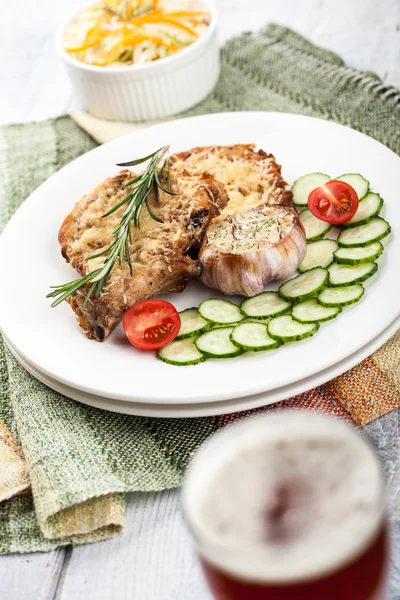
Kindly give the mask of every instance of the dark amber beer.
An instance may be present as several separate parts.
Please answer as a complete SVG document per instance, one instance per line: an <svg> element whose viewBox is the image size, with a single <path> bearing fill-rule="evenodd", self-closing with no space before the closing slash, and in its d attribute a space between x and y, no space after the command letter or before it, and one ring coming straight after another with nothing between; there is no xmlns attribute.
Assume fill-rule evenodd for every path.
<svg viewBox="0 0 400 600"><path fill-rule="evenodd" d="M382 473L376 456L361 434L342 421L311 413L287 411L277 411L263 416L244 420L219 432L203 446L188 469L183 490L183 508L186 521L194 537L209 586L217 600L381 600L384 596L388 559L388 542Z"/></svg>

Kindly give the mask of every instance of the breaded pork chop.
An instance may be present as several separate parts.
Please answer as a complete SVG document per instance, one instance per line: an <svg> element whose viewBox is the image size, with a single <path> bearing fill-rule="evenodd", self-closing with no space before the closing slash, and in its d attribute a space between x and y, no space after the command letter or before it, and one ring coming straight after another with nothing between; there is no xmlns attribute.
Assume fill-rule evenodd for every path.
<svg viewBox="0 0 400 600"><path fill-rule="evenodd" d="M235 213L240 211L266 205L282 205L291 206L293 200L292 193L286 189L286 183L282 178L280 165L276 163L275 157L261 150L255 151L255 144L236 144L238 145L226 146L197 147L188 151L175 154L171 157L171 166L175 171L180 172L186 171L193 175L200 175L206 172L213 175L215 179L224 185L229 197L229 201L223 213L226 215Z"/></svg>
<svg viewBox="0 0 400 600"><path fill-rule="evenodd" d="M276 162L274 156L261 150L255 151L254 145L236 145L230 146L200 147L172 156L173 169L198 174L206 172L211 174L226 187L229 198L228 202L221 214L215 217L208 228L199 256L201 263L201 280L207 285L228 294L251 296L259 294L270 281L289 277L293 274L304 257L306 250L305 233L296 209L292 205L292 193L286 190L286 183L281 176L281 167Z"/></svg>
<svg viewBox="0 0 400 600"><path fill-rule="evenodd" d="M152 219L145 206L142 210L139 229L132 225L132 243L129 247L133 273L131 277L127 261L115 264L98 298L92 297L83 311L83 305L89 286L84 286L67 300L75 313L80 326L88 338L104 341L121 320L125 311L137 302L161 293L182 291L190 280L200 274L200 264L197 257L206 229L212 218L221 212L227 201L225 190L211 175L194 176L182 171L179 175L171 174L171 188L177 195L170 195L160 191L158 205L153 194L148 198L151 209L164 222L160 223ZM109 246L113 239L113 232L119 225L124 206L106 218L101 217L127 195L126 183L134 178L134 173L124 169L115 176L107 179L79 201L63 223L59 232L59 239L64 257L82 276L104 265L104 257L86 260L92 255Z"/></svg>

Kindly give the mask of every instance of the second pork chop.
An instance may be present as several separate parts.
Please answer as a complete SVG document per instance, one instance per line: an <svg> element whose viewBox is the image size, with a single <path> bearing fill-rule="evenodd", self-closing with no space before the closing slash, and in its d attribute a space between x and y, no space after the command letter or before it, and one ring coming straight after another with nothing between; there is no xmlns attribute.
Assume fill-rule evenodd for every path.
<svg viewBox="0 0 400 600"><path fill-rule="evenodd" d="M286 183L281 176L281 167L277 164L273 155L260 150L256 151L254 145L200 147L172 156L173 168L179 171L188 170L191 174L210 173L225 186L230 200L219 216L215 217L207 230L200 254L202 268L201 279L206 285L231 295L253 296L262 291L270 281L290 277L304 258L306 251L306 238L297 211L292 205L292 193L286 189Z"/></svg>
<svg viewBox="0 0 400 600"><path fill-rule="evenodd" d="M206 229L212 218L218 214L228 201L225 190L211 175L197 176L182 173L171 177L171 189L177 195L170 195L160 191L158 204L153 194L149 198L150 206L163 223L155 221L144 206L140 219L140 229L132 225L132 242L129 247L132 269L132 276L126 260L120 265L116 262L98 298L91 297L85 308L84 303L89 287L85 285L67 300L75 313L82 329L88 338L103 341L121 320L125 311L138 301L150 298L161 293L182 291L190 280L200 274L200 264L197 257ZM126 183L134 178L132 171L124 170L115 176L107 179L79 201L60 227L59 238L63 256L82 276L104 265L104 257L87 260L90 256L109 246L113 239L113 233L120 223L123 207L107 217L102 216L127 196Z"/></svg>

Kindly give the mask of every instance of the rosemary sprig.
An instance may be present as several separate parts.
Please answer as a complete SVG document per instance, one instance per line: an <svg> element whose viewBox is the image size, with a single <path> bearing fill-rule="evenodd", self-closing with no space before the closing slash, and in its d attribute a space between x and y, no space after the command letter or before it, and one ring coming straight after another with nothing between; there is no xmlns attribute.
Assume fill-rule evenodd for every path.
<svg viewBox="0 0 400 600"><path fill-rule="evenodd" d="M126 183L126 187L130 190L128 195L120 202L109 210L102 218L106 218L125 205L119 225L113 233L114 237L113 242L106 248L97 254L90 256L87 260L105 256L104 265L82 277L62 285L50 286L53 291L48 294L47 298L55 298L51 306L55 307L82 287L90 283L90 287L86 295L82 310L84 310L92 294L99 296L107 278L117 259L120 265L124 259L127 262L132 276L132 267L128 244L132 242L131 225L140 228L140 216L144 204L150 215L155 221L162 222L150 207L148 199L152 190L158 203L160 189L169 195L174 195L170 188L169 163L169 146L164 146L151 154L136 160L117 164L122 167L135 166L149 161L145 171ZM167 187L160 182L167 178Z"/></svg>

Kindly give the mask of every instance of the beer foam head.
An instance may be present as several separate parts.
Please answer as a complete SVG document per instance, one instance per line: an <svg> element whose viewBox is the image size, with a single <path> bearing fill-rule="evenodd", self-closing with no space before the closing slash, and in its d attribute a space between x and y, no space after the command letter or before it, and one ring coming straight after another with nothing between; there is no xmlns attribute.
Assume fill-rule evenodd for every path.
<svg viewBox="0 0 400 600"><path fill-rule="evenodd" d="M377 534L384 514L384 494L381 470L375 454L360 434L341 421L311 413L278 411L265 415L244 420L219 432L203 446L188 469L183 490L183 508L186 520L194 535L201 555L218 568L240 578L272 583L305 581L333 572L360 556Z"/></svg>

